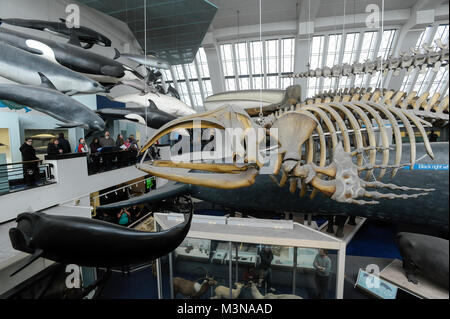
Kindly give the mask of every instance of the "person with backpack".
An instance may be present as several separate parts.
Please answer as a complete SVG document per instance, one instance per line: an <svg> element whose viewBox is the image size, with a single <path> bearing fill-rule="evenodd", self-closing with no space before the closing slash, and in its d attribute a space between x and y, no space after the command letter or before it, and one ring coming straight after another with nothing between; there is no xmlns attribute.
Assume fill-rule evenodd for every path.
<svg viewBox="0 0 450 319"><path fill-rule="evenodd" d="M118 220L119 225L125 226L128 225L131 219L131 214L126 210L128 209L122 208L118 215L117 214Z"/></svg>

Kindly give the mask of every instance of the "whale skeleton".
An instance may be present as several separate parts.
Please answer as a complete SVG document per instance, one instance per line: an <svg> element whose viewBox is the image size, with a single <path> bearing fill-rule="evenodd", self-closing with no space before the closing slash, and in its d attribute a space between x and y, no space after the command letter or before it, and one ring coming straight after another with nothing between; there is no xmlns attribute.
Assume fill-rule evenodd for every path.
<svg viewBox="0 0 450 319"><path fill-rule="evenodd" d="M328 78L346 76L354 76L360 74L370 74L374 75L378 72L382 71L385 76L389 71L393 71L394 75L398 75L401 69L406 69L409 75L414 69L418 69L422 73L426 72L428 68L432 68L433 72L438 72L441 67L445 67L448 71L449 59L449 45L443 43L441 39L435 40L437 48L435 49L425 44L422 45L422 51L411 48L412 55L403 53L398 57L389 56L385 61L379 57L372 61L367 59L364 63L356 62L352 64L335 65L331 67L318 68L314 70L309 70L301 73L282 75L281 78L299 78L322 77Z"/></svg>
<svg viewBox="0 0 450 319"><path fill-rule="evenodd" d="M413 104L410 97L400 93L394 96L392 91L383 95L375 91L373 96L365 95L353 100L349 97L297 103L266 116L262 122L267 134L272 134L268 129L276 128L279 134L273 137L278 141L277 158L271 177L274 182L281 187L289 183L289 191L293 194L298 191L301 198L311 189L311 199L319 192L337 202L362 205L379 203L377 199L407 199L427 195L435 189L429 188L415 188L380 182L388 169L392 169L391 178L395 177L400 168L407 166L413 169L416 162L416 141L415 130L423 138L425 149L430 158L435 159L425 128L433 125L424 119L431 108L435 109L435 99L428 100L424 111L405 107ZM258 157L236 148L232 150L232 158L243 157L245 162L228 164L162 161L156 160L145 162L145 156L137 167L141 170L159 177L175 181L209 188L236 189L253 185L263 166ZM192 115L177 119L160 128L141 150L141 154L145 154L150 146L163 136L178 128L197 128L210 129L242 128L237 138L242 142L246 139L248 132L263 128L255 121L239 106L227 105L216 110ZM401 163L403 146L401 129L405 130L409 143L409 162ZM448 118L448 97L442 102L436 107L441 112L434 112L438 118ZM413 191L413 194L381 193L377 189L387 189L399 191ZM390 144L386 121L390 123L395 144ZM416 108L422 107L426 99L416 100ZM393 163L389 165L391 149L395 150ZM260 148L265 148L265 141L257 140ZM377 141L375 131L379 132L381 138ZM363 197L372 198L371 202L363 199ZM185 172L189 168L196 172ZM366 170L365 180L361 177ZM281 172L281 180L276 179ZM378 177L373 173L378 170Z"/></svg>

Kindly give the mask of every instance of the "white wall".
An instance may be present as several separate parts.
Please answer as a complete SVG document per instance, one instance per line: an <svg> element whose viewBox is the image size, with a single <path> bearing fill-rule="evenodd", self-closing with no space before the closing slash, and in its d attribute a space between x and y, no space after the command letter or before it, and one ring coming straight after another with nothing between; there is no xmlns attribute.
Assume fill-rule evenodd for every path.
<svg viewBox="0 0 450 319"><path fill-rule="evenodd" d="M126 182L147 175L133 166L114 170L89 176L87 172L87 157L78 157L76 158L54 161L46 161L54 165L52 172L57 183L7 194L0 196L0 207L2 207L2 211L0 215L0 223L14 219L19 214L25 212L39 211L63 203L68 203L78 199L82 199L91 193Z"/></svg>

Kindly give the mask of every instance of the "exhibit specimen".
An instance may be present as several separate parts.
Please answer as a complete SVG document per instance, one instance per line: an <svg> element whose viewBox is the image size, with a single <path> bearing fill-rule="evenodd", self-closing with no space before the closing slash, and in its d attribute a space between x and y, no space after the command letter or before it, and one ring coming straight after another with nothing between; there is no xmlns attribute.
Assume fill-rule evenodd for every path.
<svg viewBox="0 0 450 319"><path fill-rule="evenodd" d="M428 278L436 284L445 288L448 290L449 284L449 241L445 239L421 234L401 232L396 235L396 242L403 260L403 267L405 274L409 281L415 284L419 283L417 276L422 276Z"/></svg>

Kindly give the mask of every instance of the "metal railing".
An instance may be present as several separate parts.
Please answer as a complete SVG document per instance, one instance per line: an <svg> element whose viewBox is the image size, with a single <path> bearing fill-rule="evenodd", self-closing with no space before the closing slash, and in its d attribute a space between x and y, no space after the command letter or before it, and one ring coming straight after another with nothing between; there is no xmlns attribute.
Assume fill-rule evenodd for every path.
<svg viewBox="0 0 450 319"><path fill-rule="evenodd" d="M140 157L137 150L130 149L124 150L118 150L118 148L112 147L97 153L92 153L88 155L88 174L91 175L125 167L134 165L140 161Z"/></svg>
<svg viewBox="0 0 450 319"><path fill-rule="evenodd" d="M49 184L54 178L52 171L53 165L50 163L43 163L43 160L38 160L18 162L14 163L0 164L0 195L9 193L25 189L31 186L43 186Z"/></svg>

